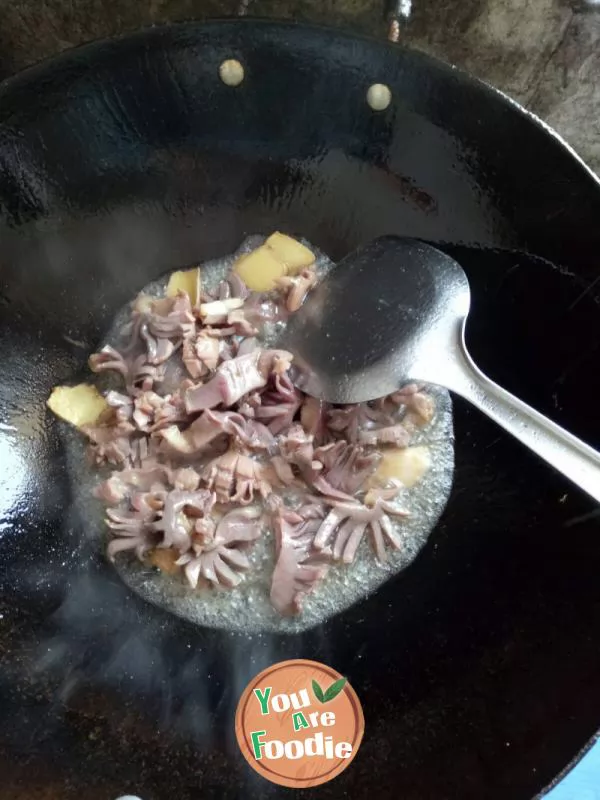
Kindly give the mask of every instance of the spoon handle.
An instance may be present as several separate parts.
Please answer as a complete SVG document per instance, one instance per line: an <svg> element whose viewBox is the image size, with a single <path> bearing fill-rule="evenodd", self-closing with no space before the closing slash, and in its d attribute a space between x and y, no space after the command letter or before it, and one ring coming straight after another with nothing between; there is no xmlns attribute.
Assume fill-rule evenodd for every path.
<svg viewBox="0 0 600 800"><path fill-rule="evenodd" d="M461 358L455 360L452 378L446 382L448 387L466 399L593 498L600 503L600 453L495 383L482 373L472 360L465 346L463 329Z"/></svg>

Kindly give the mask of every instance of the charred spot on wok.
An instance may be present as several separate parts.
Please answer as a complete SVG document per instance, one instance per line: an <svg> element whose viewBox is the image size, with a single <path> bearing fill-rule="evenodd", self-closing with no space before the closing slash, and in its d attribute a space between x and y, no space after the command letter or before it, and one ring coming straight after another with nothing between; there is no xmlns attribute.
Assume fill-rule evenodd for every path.
<svg viewBox="0 0 600 800"><path fill-rule="evenodd" d="M106 555L132 587L153 601L194 620L220 618L227 627L276 628L278 624L313 624L356 600L413 559L441 509L449 487L449 413L445 395L414 384L375 402L335 407L305 395L291 380L292 354L272 347L274 333L297 310L330 263L303 243L278 232L229 258L218 280L204 280L211 270L201 267L175 272L159 287L149 287L136 297L105 346L89 358L90 369L111 384L101 395L93 385L78 390L70 399L84 398L82 409L53 409L86 435L90 465L110 472L93 490L105 507L104 523L110 534ZM407 488L426 483L431 472L441 488L437 497L427 499ZM443 470L429 452L444 452Z"/></svg>

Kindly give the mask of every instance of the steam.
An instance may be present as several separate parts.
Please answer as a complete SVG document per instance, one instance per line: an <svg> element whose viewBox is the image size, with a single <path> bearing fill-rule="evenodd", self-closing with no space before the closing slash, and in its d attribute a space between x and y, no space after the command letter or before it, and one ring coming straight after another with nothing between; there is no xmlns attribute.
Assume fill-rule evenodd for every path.
<svg viewBox="0 0 600 800"><path fill-rule="evenodd" d="M66 587L62 603L52 615L47 635L40 641L35 662L35 673L54 684L56 702L66 709L80 706L85 695L100 693L106 703L105 711L113 715L123 702L140 710L140 726L148 725L158 734L193 743L204 752L217 746L237 755L233 721L238 700L250 678L279 659L275 643L264 637L250 637L201 630L148 606L107 573L111 568L96 564L87 569L83 565Z"/></svg>

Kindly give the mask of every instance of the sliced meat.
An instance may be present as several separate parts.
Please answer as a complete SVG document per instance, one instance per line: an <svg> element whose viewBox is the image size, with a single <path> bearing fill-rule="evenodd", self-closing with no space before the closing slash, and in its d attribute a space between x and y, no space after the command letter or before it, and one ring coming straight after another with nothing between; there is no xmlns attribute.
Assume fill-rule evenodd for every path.
<svg viewBox="0 0 600 800"><path fill-rule="evenodd" d="M276 562L272 578L270 600L275 609L285 616L296 615L301 612L304 599L328 573L327 554L314 551L313 546L314 537L321 523L324 510L316 501L306 508L293 511L281 506L275 511L273 522L276 544Z"/></svg>
<svg viewBox="0 0 600 800"><path fill-rule="evenodd" d="M281 433L290 427L302 403L303 395L294 386L288 373L274 374L271 378L268 385L260 395L260 403L253 408L253 417L268 426L272 434L276 435Z"/></svg>
<svg viewBox="0 0 600 800"><path fill-rule="evenodd" d="M151 516L144 512L138 511L121 511L114 509L107 509L106 521L115 538L108 544L107 553L109 559L113 561L116 554L127 550L133 550L138 558L142 559L145 554L156 545L156 536L152 529Z"/></svg>
<svg viewBox="0 0 600 800"><path fill-rule="evenodd" d="M164 501L164 506L159 518L153 525L153 530L162 534L162 539L158 546L162 548L172 547L183 554L191 547L192 541L191 535L194 527L193 518L197 517L208 516L215 502L215 495L209 491L203 489L193 492L174 489L168 493Z"/></svg>
<svg viewBox="0 0 600 800"><path fill-rule="evenodd" d="M255 507L234 510L222 517L212 535L194 536L192 547L176 563L184 567L185 577L192 588L196 588L200 579L213 584L231 588L239 584L243 579L243 573L249 568L250 564L246 551L249 545L262 535L261 510Z"/></svg>
<svg viewBox="0 0 600 800"><path fill-rule="evenodd" d="M286 308L288 312L292 313L298 310L303 303L308 293L315 285L317 281L317 277L314 268L304 268L297 276L286 276L278 279L276 282L277 287L284 292L286 299Z"/></svg>
<svg viewBox="0 0 600 800"><path fill-rule="evenodd" d="M88 361L90 369L94 372L98 373L108 371L112 371L120 373L126 380L129 374L129 366L122 354L110 345L105 345L99 352L91 355Z"/></svg>
<svg viewBox="0 0 600 800"><path fill-rule="evenodd" d="M203 453L214 440L221 436L233 436L241 444L250 449L270 449L274 444L274 437L266 427L252 420L248 420L234 412L220 412L207 410L183 432L174 425L158 432L159 436L166 440L173 450L188 455Z"/></svg>
<svg viewBox="0 0 600 800"><path fill-rule="evenodd" d="M328 443L332 438L328 429L328 420L330 409L330 405L319 399L310 397L305 397L300 410L300 421L306 433L313 437L315 445L318 446Z"/></svg>
<svg viewBox="0 0 600 800"><path fill-rule="evenodd" d="M351 563L366 536L378 561L386 560L390 548L400 549L403 540L392 520L407 515L398 505L399 483L364 490L377 470L382 446L405 447L416 427L433 419L434 405L421 386L411 385L373 402L338 407L304 396L293 384L289 373L292 355L285 351L262 348L257 335L269 323L284 322L298 309L317 279L312 267L281 279L272 293L252 293L235 272L210 292L203 291L200 304L193 309L186 291L163 299L140 294L134 303L130 320L121 332L124 345L106 346L89 358L94 372L121 375L125 389L106 393L107 409L95 424L83 429L90 441L90 456L96 464L113 464L117 469L94 490L106 505L107 524L113 536L108 546L109 559L128 551L143 560L151 550L192 586L237 587L252 564L248 550L262 533L264 508L276 539L276 560L271 589L271 603L283 614L300 614L304 600L325 576L332 562Z"/></svg>
<svg viewBox="0 0 600 800"><path fill-rule="evenodd" d="M194 328L195 322L190 299L187 293L181 293L173 297L162 298L153 302L149 310L145 313L143 321L147 327L148 334L158 339L163 338L175 340L180 340L190 335Z"/></svg>
<svg viewBox="0 0 600 800"><path fill-rule="evenodd" d="M385 445L390 445L401 448L406 447L410 441L410 434L401 422L391 426L359 431L358 440L361 444L370 446Z"/></svg>
<svg viewBox="0 0 600 800"><path fill-rule="evenodd" d="M219 362L221 345L219 339L212 336L203 331L201 331L196 338L190 337L184 340L182 355L183 362L188 372L192 378L197 380L213 372L217 367Z"/></svg>
<svg viewBox="0 0 600 800"><path fill-rule="evenodd" d="M387 558L385 547L386 542L395 549L400 549L403 541L393 528L388 515L403 517L407 516L406 512L391 505L380 496L374 495L374 505L369 506L353 501L329 501L333 506L320 526L313 543L315 549L321 551L331 547L334 560L340 560L348 565L354 561L359 546L365 532L369 531L374 552L378 560L384 562Z"/></svg>
<svg viewBox="0 0 600 800"><path fill-rule="evenodd" d="M187 389L185 398L187 413L195 413L222 404L230 407L243 396L266 385L269 376L272 372L281 373L289 367L292 356L285 351L268 350L264 351L258 350L249 354L228 360L220 365L214 378L207 383Z"/></svg>
<svg viewBox="0 0 600 800"><path fill-rule="evenodd" d="M381 454L374 452L368 453L361 447L342 442L338 442L315 449L313 458L324 466L319 475L332 487L350 495L354 495L370 476L374 474L381 459Z"/></svg>
<svg viewBox="0 0 600 800"><path fill-rule="evenodd" d="M247 505L253 502L255 493L259 493L263 498L271 494L272 488L266 479L264 470L261 464L248 456L240 453L234 448L230 448L226 453L218 457L209 463L202 473L202 479L209 489L215 492L219 503L238 503L242 505Z"/></svg>

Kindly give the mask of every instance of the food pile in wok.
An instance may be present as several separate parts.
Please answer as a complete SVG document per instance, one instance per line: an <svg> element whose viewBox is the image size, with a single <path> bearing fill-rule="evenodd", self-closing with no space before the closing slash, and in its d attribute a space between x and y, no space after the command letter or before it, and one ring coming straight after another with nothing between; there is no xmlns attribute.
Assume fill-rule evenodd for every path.
<svg viewBox="0 0 600 800"><path fill-rule="evenodd" d="M363 539L369 540L373 558L385 563L388 548L402 548L401 522L408 514L399 501L403 488L416 482L428 466L424 449L409 447L414 431L434 418L433 398L415 384L372 402L337 407L308 396L296 388L290 376L292 353L270 347L269 340L299 308L320 277L313 252L301 242L276 232L255 249L238 257L229 273L214 287L203 286L202 267L172 273L161 297L141 292L131 305L128 321L121 329L118 346L107 345L88 359L91 371L111 376L111 387L101 392L92 384L55 388L47 404L57 415L77 426L89 441L89 456L99 469L109 470L94 492L106 505L109 560L126 553L184 580L192 588L235 588L252 566L249 554L258 538L274 535L275 558L270 593L271 604L283 615L300 614L304 597L315 589L336 562L351 568Z"/></svg>

